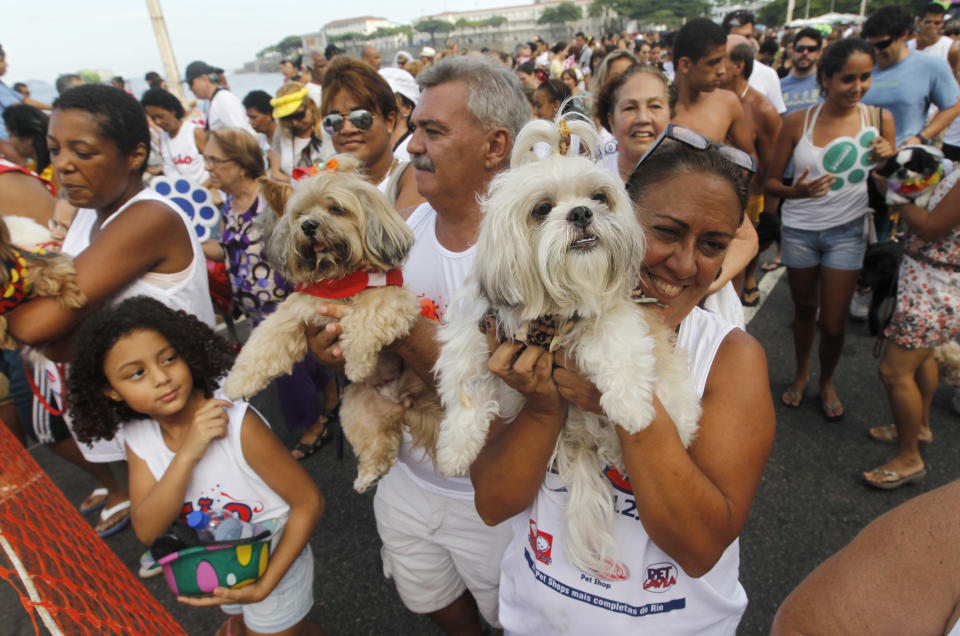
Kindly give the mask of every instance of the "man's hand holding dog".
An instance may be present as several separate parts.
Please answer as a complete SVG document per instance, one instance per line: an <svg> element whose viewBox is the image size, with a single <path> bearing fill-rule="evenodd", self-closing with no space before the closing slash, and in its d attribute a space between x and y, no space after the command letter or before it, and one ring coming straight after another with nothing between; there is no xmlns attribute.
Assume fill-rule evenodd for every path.
<svg viewBox="0 0 960 636"><path fill-rule="evenodd" d="M307 325L306 333L310 350L320 361L342 374L344 367L344 360L342 348L339 344L339 338L343 331L339 321L345 314L345 306L332 304L319 306L317 310L318 314L333 319L323 326Z"/></svg>

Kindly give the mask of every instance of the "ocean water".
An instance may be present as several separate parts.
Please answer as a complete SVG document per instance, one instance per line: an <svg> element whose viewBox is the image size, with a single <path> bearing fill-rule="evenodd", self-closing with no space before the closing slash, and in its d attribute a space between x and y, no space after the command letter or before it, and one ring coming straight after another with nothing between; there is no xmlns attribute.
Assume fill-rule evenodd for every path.
<svg viewBox="0 0 960 636"><path fill-rule="evenodd" d="M226 77L232 92L241 99L250 91L259 89L274 95L279 87L283 84L283 75L279 73L227 73ZM56 99L56 91L55 86L45 81L35 80L26 80L27 85L30 89L32 98L42 102L50 104ZM143 76L131 78L127 78L127 87L138 99L148 88ZM188 99L194 99L193 93L184 84L184 91ZM11 87L16 80L8 77L4 80Z"/></svg>

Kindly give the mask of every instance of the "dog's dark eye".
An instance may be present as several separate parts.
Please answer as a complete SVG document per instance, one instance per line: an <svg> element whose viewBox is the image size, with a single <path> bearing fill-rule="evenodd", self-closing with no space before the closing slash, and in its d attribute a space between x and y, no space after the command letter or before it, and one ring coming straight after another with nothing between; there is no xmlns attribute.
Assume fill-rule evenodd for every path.
<svg viewBox="0 0 960 636"><path fill-rule="evenodd" d="M594 194L591 199L605 205L609 202L607 196L604 192L601 191Z"/></svg>
<svg viewBox="0 0 960 636"><path fill-rule="evenodd" d="M540 220L544 219L550 212L554 206L549 202L544 202L535 207L532 212L532 216L537 219Z"/></svg>
<svg viewBox="0 0 960 636"><path fill-rule="evenodd" d="M346 213L344 209L338 206L331 206L330 205L329 210L332 214L339 216L345 215Z"/></svg>

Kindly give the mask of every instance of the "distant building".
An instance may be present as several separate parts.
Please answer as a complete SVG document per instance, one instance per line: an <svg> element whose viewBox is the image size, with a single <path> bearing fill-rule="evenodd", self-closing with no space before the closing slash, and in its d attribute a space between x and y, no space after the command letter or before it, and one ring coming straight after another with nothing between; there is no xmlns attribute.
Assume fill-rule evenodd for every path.
<svg viewBox="0 0 960 636"><path fill-rule="evenodd" d="M444 20L455 24L458 20L462 19L471 22L481 21L497 16L505 17L510 23L536 23L544 9L557 6L563 2L569 2L581 8L584 17L588 17L588 10L592 0L550 0L544 2L515 6L480 9L463 11L448 11L422 17Z"/></svg>
<svg viewBox="0 0 960 636"><path fill-rule="evenodd" d="M374 32L379 28L386 28L390 27L390 23L386 18L368 16L337 20L328 23L322 28L328 38L343 35L349 33L359 33L364 35L368 35Z"/></svg>

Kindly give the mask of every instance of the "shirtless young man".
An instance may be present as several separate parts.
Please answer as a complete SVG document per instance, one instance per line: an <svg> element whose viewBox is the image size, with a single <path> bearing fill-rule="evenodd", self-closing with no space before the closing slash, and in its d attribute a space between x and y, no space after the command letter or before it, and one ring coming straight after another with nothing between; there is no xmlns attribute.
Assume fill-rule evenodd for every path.
<svg viewBox="0 0 960 636"><path fill-rule="evenodd" d="M740 100L733 92L718 89L725 73L726 37L721 26L706 18L697 18L687 22L676 34L673 52L677 100L673 108L672 122L695 130L715 143L729 143L757 157ZM758 243L757 235L752 223L745 217L725 256L720 275L710 288L711 293L718 291L735 276L744 270L757 253Z"/></svg>
<svg viewBox="0 0 960 636"><path fill-rule="evenodd" d="M743 109L746 126L756 149L758 160L757 172L750 185L750 197L746 214L756 228L761 213L768 209L775 210L775 202L771 203L772 207L766 207L762 187L765 180L765 171L770 162L782 122L773 104L763 95L750 86L748 81L754 61L752 44L743 36L731 34L727 36L726 55L724 59L725 73L721 82L721 87L730 91L739 97ZM756 277L756 256L745 269L742 283L741 300L745 306L757 306L759 299Z"/></svg>

